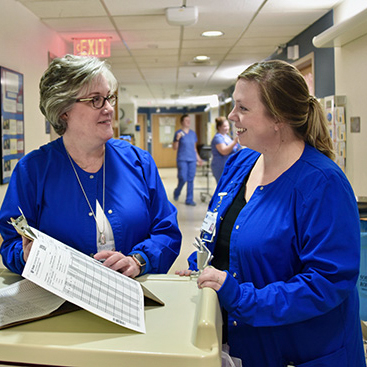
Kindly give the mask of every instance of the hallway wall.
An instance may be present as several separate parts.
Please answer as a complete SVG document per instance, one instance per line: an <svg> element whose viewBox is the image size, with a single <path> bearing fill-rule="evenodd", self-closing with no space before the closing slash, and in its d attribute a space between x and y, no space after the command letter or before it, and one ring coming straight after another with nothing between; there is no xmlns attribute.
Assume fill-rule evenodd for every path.
<svg viewBox="0 0 367 367"><path fill-rule="evenodd" d="M45 120L38 107L39 101L38 86L41 75L47 67L48 63L48 51L53 54L59 56L72 51L67 49L65 42L54 32L52 31L42 23L22 5L16 1L12 0L0 0L0 65L18 72L24 74L24 113L25 145L25 153L26 153L50 141L50 135L45 133ZM1 203L6 191L8 185L0 185L0 201Z"/></svg>
<svg viewBox="0 0 367 367"><path fill-rule="evenodd" d="M335 47L335 73L336 95L347 95L346 121L347 127L346 173L350 181L357 196L367 196L367 167L365 161L367 154L367 105L366 101L367 91L367 34L341 47ZM338 23L355 14L367 8L367 3L359 0L345 0L334 12L334 23ZM350 132L350 117L360 117L361 121L361 133Z"/></svg>

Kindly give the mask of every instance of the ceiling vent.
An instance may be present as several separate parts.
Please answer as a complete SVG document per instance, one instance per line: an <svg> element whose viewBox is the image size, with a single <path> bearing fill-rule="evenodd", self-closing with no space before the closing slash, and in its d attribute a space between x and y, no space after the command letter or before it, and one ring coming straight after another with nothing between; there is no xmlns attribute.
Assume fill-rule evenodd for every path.
<svg viewBox="0 0 367 367"><path fill-rule="evenodd" d="M198 19L198 8L196 7L189 7L184 6L180 7L174 7L166 8L165 13L166 11L166 17L167 21L170 25L177 26L186 26L191 25L196 23Z"/></svg>

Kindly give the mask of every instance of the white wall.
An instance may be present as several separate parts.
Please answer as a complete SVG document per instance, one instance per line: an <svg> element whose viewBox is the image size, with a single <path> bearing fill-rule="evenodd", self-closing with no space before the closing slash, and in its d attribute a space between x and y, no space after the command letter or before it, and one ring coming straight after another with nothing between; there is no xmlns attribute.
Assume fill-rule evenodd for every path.
<svg viewBox="0 0 367 367"><path fill-rule="evenodd" d="M61 56L68 52L71 52L61 38L42 23L31 13L16 0L0 0L0 66L8 68L21 73L24 75L24 106L25 140L25 151L26 153L50 141L50 135L45 133L45 120L38 107L39 101L38 86L40 78L47 67L48 63L48 51L57 56ZM7 185L0 185L0 202L1 204L7 188Z"/></svg>
<svg viewBox="0 0 367 367"><path fill-rule="evenodd" d="M347 146L346 173L350 181L357 196L367 196L367 132L367 34L341 47L335 47L335 71L336 95L347 95L346 119L347 127ZM367 5L366 1L354 0L345 0L341 5L334 10L334 25L365 9ZM359 116L361 120L361 133L350 133L350 117L357 117Z"/></svg>

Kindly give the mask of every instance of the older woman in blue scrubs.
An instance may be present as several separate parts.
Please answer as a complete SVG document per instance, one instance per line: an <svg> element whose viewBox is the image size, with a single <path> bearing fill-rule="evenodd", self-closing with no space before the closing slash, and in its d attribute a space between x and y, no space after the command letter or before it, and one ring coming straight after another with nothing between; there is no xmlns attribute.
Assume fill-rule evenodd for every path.
<svg viewBox="0 0 367 367"><path fill-rule="evenodd" d="M147 273L166 273L180 252L181 235L177 223L177 210L168 200L155 163L148 153L124 141L113 139L113 121L117 82L106 63L97 58L67 55L53 61L42 77L40 83L40 109L57 133L62 137L28 154L19 161L12 175L0 213L0 231L3 238L1 253L4 265L14 272L21 274L33 243L19 236L8 222L10 218L19 216L19 206L31 226L88 255L104 261L103 265L132 277Z"/></svg>
<svg viewBox="0 0 367 367"><path fill-rule="evenodd" d="M253 64L239 76L233 95L235 105L228 117L235 122L240 144L248 147L230 158L209 206L217 230L201 233L214 255L212 266L205 269L198 279L198 288L209 287L216 290L226 319L228 341L231 356L241 358L245 367L283 367L288 366L311 367L364 367L365 361L359 314L359 300L356 286L360 261L360 238L359 217L356 200L351 186L342 170L333 162L334 155L324 113L318 101L310 95L305 80L296 68L282 61L268 61ZM190 256L190 269L196 268L196 256Z"/></svg>

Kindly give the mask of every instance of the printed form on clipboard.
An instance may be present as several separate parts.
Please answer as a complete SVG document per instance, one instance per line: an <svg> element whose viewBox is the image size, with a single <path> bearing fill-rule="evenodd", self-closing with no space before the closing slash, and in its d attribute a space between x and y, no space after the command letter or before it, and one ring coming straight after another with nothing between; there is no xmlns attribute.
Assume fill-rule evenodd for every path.
<svg viewBox="0 0 367 367"><path fill-rule="evenodd" d="M29 226L23 214L17 220L12 219L11 223L16 229L18 233L34 241L22 275L26 279L59 297L114 323L141 333L145 333L144 304L144 293L159 304L165 304L148 291L137 281L104 266L100 262Z"/></svg>

